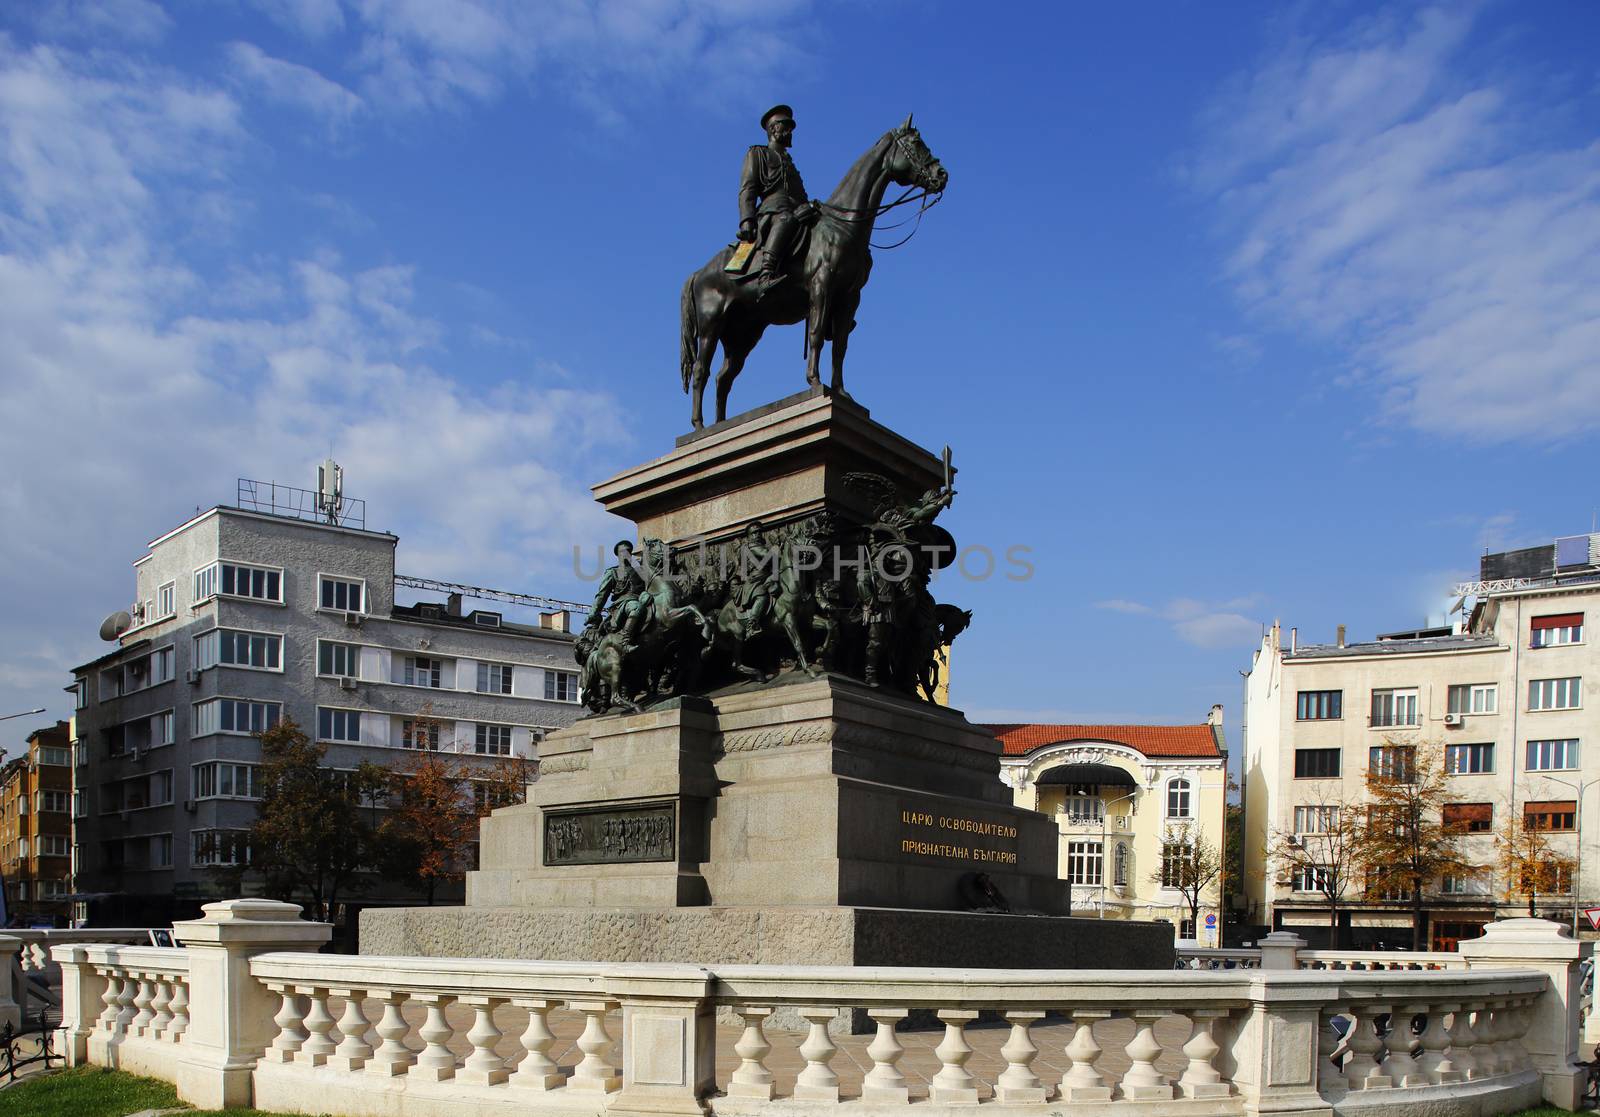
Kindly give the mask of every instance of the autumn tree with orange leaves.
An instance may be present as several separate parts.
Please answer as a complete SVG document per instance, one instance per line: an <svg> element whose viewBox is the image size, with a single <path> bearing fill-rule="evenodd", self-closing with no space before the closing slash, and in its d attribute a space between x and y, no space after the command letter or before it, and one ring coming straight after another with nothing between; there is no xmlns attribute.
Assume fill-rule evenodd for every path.
<svg viewBox="0 0 1600 1117"><path fill-rule="evenodd" d="M439 883L463 879L468 863L471 843L476 839L478 816L463 768L435 751L422 751L413 756L410 763L394 773L390 812L380 827L386 850L387 869L390 876L416 881L423 887L428 905L433 905Z"/></svg>

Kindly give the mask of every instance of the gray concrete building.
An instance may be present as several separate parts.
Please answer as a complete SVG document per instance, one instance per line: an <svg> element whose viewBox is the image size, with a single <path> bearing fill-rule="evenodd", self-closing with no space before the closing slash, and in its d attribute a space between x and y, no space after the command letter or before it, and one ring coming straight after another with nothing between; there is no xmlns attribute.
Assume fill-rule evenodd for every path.
<svg viewBox="0 0 1600 1117"><path fill-rule="evenodd" d="M485 772L509 757L536 760L541 737L582 714L567 612L544 613L538 626L509 623L497 611L463 611L458 594L438 603L395 605L395 535L271 505L269 511L223 505L206 511L153 541L135 566L135 604L112 652L75 669L74 889L98 920L158 924L198 914L198 905L223 896L227 869L242 862L258 796L259 731L288 717L327 747L327 765L354 770L362 760L389 766L404 763L418 748L448 752L471 770ZM418 892L381 881L350 898L362 904L416 903Z"/></svg>

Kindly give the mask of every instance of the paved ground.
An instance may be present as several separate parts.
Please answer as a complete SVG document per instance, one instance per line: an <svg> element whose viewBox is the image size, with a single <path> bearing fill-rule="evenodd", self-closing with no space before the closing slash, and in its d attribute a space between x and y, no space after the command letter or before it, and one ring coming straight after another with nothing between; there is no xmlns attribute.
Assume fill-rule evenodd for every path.
<svg viewBox="0 0 1600 1117"><path fill-rule="evenodd" d="M943 1029L903 1030L897 1034L907 1051L898 1065L909 1081L912 1098L926 1096L928 1083L941 1067L934 1050L943 1039ZM1010 1032L1006 1024L970 1024L965 1033L974 1052L966 1067L980 1080L980 1097L990 1097L993 1083L1007 1064L999 1052ZM1031 1035L1040 1052L1032 1067L1048 1087L1059 1083L1068 1061L1062 1051L1071 1038L1071 1026L1062 1022L1045 1022L1032 1028ZM873 1063L866 1051L872 1035L834 1037L840 1049L830 1065L839 1078L842 1096L859 1096L862 1079ZM798 1050L805 1033L767 1029L773 1049L765 1063L775 1077L778 1095L789 1094L805 1062ZM1104 1052L1096 1067L1110 1079L1117 1079L1130 1063L1122 1049L1135 1033L1132 1020L1114 1019L1096 1023L1094 1033ZM574 1045L584 1023L581 1014L557 1009L548 1018L557 1039L549 1054L568 1074L583 1055ZM1170 1075L1180 1075L1187 1062L1180 1049L1189 1036L1189 1023L1181 1017L1167 1017L1158 1023L1155 1034L1165 1049L1157 1068ZM512 1006L501 1006L494 1018L505 1036L496 1048L501 1057L520 1058L521 1046L517 1039L526 1026L527 1013ZM718 1026L716 1081L723 1088L740 1061L733 1047L742 1031L736 1026ZM465 1036L472 1023L471 1012L454 1005L447 1014L456 1031L451 1047L463 1056L471 1049ZM607 1030L617 1043L611 1062L621 1066L621 1014L610 1015ZM414 1031L424 1019L422 1009L409 1005L404 1013L413 1026L411 1046L421 1046ZM336 1020L342 1006L332 1006Z"/></svg>

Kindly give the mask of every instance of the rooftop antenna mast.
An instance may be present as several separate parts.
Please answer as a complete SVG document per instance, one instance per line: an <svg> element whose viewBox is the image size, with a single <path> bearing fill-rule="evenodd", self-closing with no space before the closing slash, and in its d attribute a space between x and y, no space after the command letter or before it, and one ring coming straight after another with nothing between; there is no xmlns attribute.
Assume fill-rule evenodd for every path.
<svg viewBox="0 0 1600 1117"><path fill-rule="evenodd" d="M337 525L341 522L343 499L343 490L342 486L343 470L330 456L318 469L317 509L328 524Z"/></svg>

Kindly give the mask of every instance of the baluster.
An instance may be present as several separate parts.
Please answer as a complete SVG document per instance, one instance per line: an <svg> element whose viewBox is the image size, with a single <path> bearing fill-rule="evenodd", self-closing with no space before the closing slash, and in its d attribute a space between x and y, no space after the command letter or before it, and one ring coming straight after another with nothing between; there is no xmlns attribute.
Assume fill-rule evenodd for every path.
<svg viewBox="0 0 1600 1117"><path fill-rule="evenodd" d="M808 1032L798 1051L807 1063L798 1076L793 1096L798 1099L837 1101L839 1096L838 1078L828 1065L838 1050L828 1033L828 1026L837 1016L837 1009L809 1006L800 1009L799 1015L808 1022Z"/></svg>
<svg viewBox="0 0 1600 1117"><path fill-rule="evenodd" d="M408 996L404 991L386 989L368 989L365 1000L376 1002L382 1006L382 1013L375 1030L380 1040L378 1047L367 1061L364 1069L366 1073L384 1077L393 1077L405 1074L415 1061L417 1055L403 1042L411 1029L403 1016L402 1007Z"/></svg>
<svg viewBox="0 0 1600 1117"><path fill-rule="evenodd" d="M1495 1008L1494 1015L1497 1030L1496 1039L1496 1057L1501 1073L1514 1073L1521 1068L1520 1053L1517 1048L1516 1039L1518 1032L1518 998L1506 998Z"/></svg>
<svg viewBox="0 0 1600 1117"><path fill-rule="evenodd" d="M129 1025L129 1033L135 1036L145 1036L155 1016L151 1006L154 998L154 984L149 974L139 973L136 979L136 991L133 1003L137 1010Z"/></svg>
<svg viewBox="0 0 1600 1117"><path fill-rule="evenodd" d="M519 1039L525 1053L508 1080L511 1085L539 1091L546 1091L559 1087L568 1080L547 1054L555 1038L548 1024L548 1013L559 1001L542 998L516 998L511 1003L528 1011L528 1025Z"/></svg>
<svg viewBox="0 0 1600 1117"><path fill-rule="evenodd" d="M503 1034L493 1021L494 1009L505 1002L504 998L475 995L461 998L461 1002L474 1010L474 1022L467 1036L471 1049L457 1077L457 1081L481 1085L494 1085L508 1081L510 1072L503 1059L495 1053L495 1047Z"/></svg>
<svg viewBox="0 0 1600 1117"><path fill-rule="evenodd" d="M331 995L343 998L344 1004L338 1024L338 1030L342 1037L334 1051L327 1061L329 1065L347 1072L353 1072L361 1070L373 1054L373 1048L367 1041L368 1023L362 1007L364 990L352 988L330 989Z"/></svg>
<svg viewBox="0 0 1600 1117"><path fill-rule="evenodd" d="M139 988L136 977L124 970L118 995L119 1009L114 1029L118 1035L126 1036L130 1034L131 1028L138 1011L134 1004Z"/></svg>
<svg viewBox="0 0 1600 1117"><path fill-rule="evenodd" d="M1513 1000L1509 1021L1509 1034L1507 1040L1507 1048L1511 1062L1510 1070L1517 1071L1528 1069L1530 1065L1530 1056L1523 1041L1531 1024L1533 998L1525 996L1519 996Z"/></svg>
<svg viewBox="0 0 1600 1117"><path fill-rule="evenodd" d="M106 979L102 995L103 1009L96 1021L96 1030L109 1034L114 1033L117 1019L121 1007L119 997L121 986L121 979L114 971L107 967L96 967L96 972Z"/></svg>
<svg viewBox="0 0 1600 1117"><path fill-rule="evenodd" d="M328 989L317 986L296 986L296 991L309 997L309 1008L303 1022L308 1034L294 1061L312 1066L323 1066L338 1047L329 1034L336 1022L327 1007Z"/></svg>
<svg viewBox="0 0 1600 1117"><path fill-rule="evenodd" d="M1473 1053L1479 1068L1485 1077L1497 1075L1503 1070L1500 1053L1499 1040L1503 1023L1503 1008L1492 1002L1484 1001L1475 1015L1474 1028L1478 1041Z"/></svg>
<svg viewBox="0 0 1600 1117"><path fill-rule="evenodd" d="M1183 1096L1191 1098L1209 1098L1230 1096L1231 1086L1222 1079L1213 1062L1221 1049L1215 1038L1216 1022L1229 1016L1228 1010L1223 1008L1209 1009L1192 1009L1188 1014L1192 1022L1191 1036L1182 1049L1189 1061L1178 1083Z"/></svg>
<svg viewBox="0 0 1600 1117"><path fill-rule="evenodd" d="M994 1093L995 1100L1004 1103L1044 1102L1048 1093L1031 1067L1039 1052L1031 1037L1030 1026L1046 1015L1041 1011L1007 1011L1004 1016L1011 1028L1008 1040L999 1053L1007 1060L1007 1067L997 1080Z"/></svg>
<svg viewBox="0 0 1600 1117"><path fill-rule="evenodd" d="M189 1017L188 984L186 975L175 975L172 979L172 997L170 1003L170 1010L172 1014L172 1022L166 1034L172 1042L181 1042L181 1037L187 1032L190 1021Z"/></svg>
<svg viewBox="0 0 1600 1117"><path fill-rule="evenodd" d="M744 1029L733 1049L742 1061L730 1078L728 1096L771 1100L774 1095L774 1078L763 1062L773 1048L763 1033L764 1020L774 1011L770 1007L738 1006L732 1010L741 1018ZM864 1085L863 1097L867 1096Z"/></svg>
<svg viewBox="0 0 1600 1117"><path fill-rule="evenodd" d="M1342 1072L1342 1061L1348 1050L1341 1052L1344 1037L1336 1028L1336 1021L1346 1017L1346 1010L1341 1005L1328 1005L1320 1016L1317 1037L1317 1069L1316 1082L1320 1089L1331 1087L1343 1089L1346 1085Z"/></svg>
<svg viewBox="0 0 1600 1117"><path fill-rule="evenodd" d="M964 1068L973 1051L964 1034L965 1025L978 1016L974 1010L939 1010L936 1015L945 1026L945 1034L935 1053L941 1061L941 1069L930 1082L929 1101L934 1104L978 1105L977 1079Z"/></svg>
<svg viewBox="0 0 1600 1117"><path fill-rule="evenodd" d="M306 1033L302 1025L304 1018L293 986L281 983L267 982L268 989L281 997L280 1009L273 1019L278 1029L276 1037L263 1056L268 1062L290 1063L306 1041Z"/></svg>
<svg viewBox="0 0 1600 1117"><path fill-rule="evenodd" d="M1061 1101L1106 1101L1111 1099L1112 1090L1093 1064L1103 1051L1093 1036L1092 1026L1095 1021L1109 1018L1110 1012L1095 1010L1075 1010L1070 1014L1074 1033L1065 1050L1068 1062L1059 1091Z"/></svg>
<svg viewBox="0 0 1600 1117"><path fill-rule="evenodd" d="M1423 1007L1425 1026L1418 1039L1422 1052L1417 1058L1418 1071L1425 1083L1436 1084L1447 1080L1441 1076L1449 1066L1445 1051L1450 1041L1445 1024L1446 1014L1455 1010L1454 1005L1434 1005ZM1459 1080L1459 1076L1452 1080Z"/></svg>
<svg viewBox="0 0 1600 1117"><path fill-rule="evenodd" d="M1173 1086L1155 1069L1154 1060L1162 1055L1162 1047L1153 1034L1154 1024L1168 1013L1160 1010L1134 1010L1127 1014L1135 1021L1138 1031L1125 1050L1132 1063L1123 1076L1120 1088L1121 1097L1131 1100L1163 1100L1173 1098Z"/></svg>
<svg viewBox="0 0 1600 1117"><path fill-rule="evenodd" d="M607 1060L614 1045L606 1029L605 1017L614 1002L602 1001L568 1001L570 1007L585 1014L585 1025L576 1043L583 1056L568 1083L568 1090L608 1093L619 1089L621 1080L616 1068Z"/></svg>
<svg viewBox="0 0 1600 1117"><path fill-rule="evenodd" d="M1344 1070L1349 1090L1366 1090L1389 1088L1393 1082L1378 1070L1378 1057L1383 1045L1377 1030L1377 1019L1388 1012L1387 1006L1360 1004L1351 1006L1350 1012L1351 1026L1347 1038L1349 1053Z"/></svg>
<svg viewBox="0 0 1600 1117"><path fill-rule="evenodd" d="M1397 1007L1391 1015L1389 1033L1386 1039L1388 1054L1381 1065L1382 1072L1390 1076L1394 1086L1402 1087L1423 1085L1429 1083L1412 1051L1412 1046L1415 1039L1414 1018L1427 1009L1425 1005L1408 1004Z"/></svg>
<svg viewBox="0 0 1600 1117"><path fill-rule="evenodd" d="M908 1010L903 1008L878 1007L868 1009L867 1014L876 1022L876 1035L866 1051L874 1065L863 1080L862 1100L903 1104L910 1102L907 1080L898 1065L905 1052L896 1032L896 1025L908 1015Z"/></svg>
<svg viewBox="0 0 1600 1117"><path fill-rule="evenodd" d="M426 1006L426 1018L419 1032L426 1045L410 1069L409 1074L428 1081L445 1081L454 1077L457 1069L456 1058L447 1045L453 1034L453 1029L446 1019L446 1009L456 999L450 995L424 993L411 995L416 1003Z"/></svg>
<svg viewBox="0 0 1600 1117"><path fill-rule="evenodd" d="M161 974L156 974L152 976L153 994L151 1002L152 1018L147 1033L153 1038L162 1038L172 1019L170 1005L172 992L168 978Z"/></svg>
<svg viewBox="0 0 1600 1117"><path fill-rule="evenodd" d="M1448 1033L1450 1042L1447 1054L1447 1063L1450 1070L1456 1072L1466 1081L1481 1076L1474 1055L1477 1038L1473 1028L1473 1004L1464 1003L1454 1008Z"/></svg>

